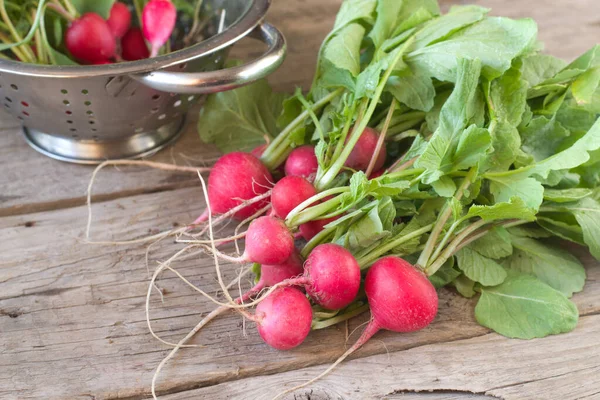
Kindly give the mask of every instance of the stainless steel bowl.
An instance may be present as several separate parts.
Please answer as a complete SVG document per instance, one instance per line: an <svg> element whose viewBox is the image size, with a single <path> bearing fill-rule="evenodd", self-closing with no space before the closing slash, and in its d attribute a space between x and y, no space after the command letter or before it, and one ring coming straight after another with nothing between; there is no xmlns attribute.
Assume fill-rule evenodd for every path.
<svg viewBox="0 0 600 400"><path fill-rule="evenodd" d="M282 34L270 24L262 22L271 0L203 0L203 11L212 15L205 31L209 38L185 49L152 59L101 66L43 66L0 59L0 102L5 110L22 121L26 139L35 149L51 157L65 161L91 164L110 159L142 157L153 153L171 143L181 132L187 110L203 94L232 89L252 82L269 74L279 67L285 57L286 47ZM222 69L226 57L231 46L246 35L259 39L268 45L268 50L258 59L238 67Z"/></svg>

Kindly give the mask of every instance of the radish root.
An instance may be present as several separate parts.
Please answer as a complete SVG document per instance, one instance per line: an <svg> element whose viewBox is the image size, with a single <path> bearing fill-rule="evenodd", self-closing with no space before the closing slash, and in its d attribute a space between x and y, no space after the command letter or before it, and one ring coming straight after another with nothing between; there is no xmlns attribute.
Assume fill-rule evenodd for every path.
<svg viewBox="0 0 600 400"><path fill-rule="evenodd" d="M151 236L147 238L121 242L96 242L90 240L90 235L92 220L92 190L98 173L107 166L111 165L115 166L122 165L146 166L147 167L168 171L195 173L209 172L212 168L204 167L193 167L179 166L171 164L140 160L109 160L98 165L93 172L87 190L87 196L86 203L88 214L88 218L86 228L86 236L85 236L87 243L100 244L132 244L155 240L167 236L174 232L172 231L164 232L160 234Z"/></svg>

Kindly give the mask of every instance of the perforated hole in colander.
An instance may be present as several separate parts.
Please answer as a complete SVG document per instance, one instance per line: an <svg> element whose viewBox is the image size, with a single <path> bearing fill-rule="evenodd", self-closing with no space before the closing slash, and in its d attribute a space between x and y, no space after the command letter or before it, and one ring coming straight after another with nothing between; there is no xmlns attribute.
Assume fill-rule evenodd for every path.
<svg viewBox="0 0 600 400"><path fill-rule="evenodd" d="M166 114L162 114L158 116L159 121L160 120L164 120L166 118Z"/></svg>
<svg viewBox="0 0 600 400"><path fill-rule="evenodd" d="M19 89L17 85L13 84L11 84L11 88L16 91L20 90Z"/></svg>
<svg viewBox="0 0 600 400"><path fill-rule="evenodd" d="M173 107L177 107L181 106L182 102L181 100L178 100L173 103Z"/></svg>
<svg viewBox="0 0 600 400"><path fill-rule="evenodd" d="M89 91L87 89L83 89L81 92L82 94L87 95L89 94Z"/></svg>
<svg viewBox="0 0 600 400"><path fill-rule="evenodd" d="M10 103L12 103L12 99L9 97L5 97L6 101Z"/></svg>
<svg viewBox="0 0 600 400"><path fill-rule="evenodd" d="M23 101L22 100L21 105L25 107L29 107L29 104L27 102Z"/></svg>
<svg viewBox="0 0 600 400"><path fill-rule="evenodd" d="M152 96L152 99L156 101L160 99L162 97L158 94L156 94Z"/></svg>
<svg viewBox="0 0 600 400"><path fill-rule="evenodd" d="M63 94L68 94L68 90L64 89L62 89L61 92Z"/></svg>
<svg viewBox="0 0 600 400"><path fill-rule="evenodd" d="M67 106L70 106L71 102L70 104L70 101L65 99L64 101L63 99L63 104Z"/></svg>
<svg viewBox="0 0 600 400"><path fill-rule="evenodd" d="M155 107L151 109L152 114L153 113L157 113L159 110L159 108L157 107Z"/></svg>
<svg viewBox="0 0 600 400"><path fill-rule="evenodd" d="M91 101L86 101L85 100L84 105L88 106L88 107L92 105Z"/></svg>

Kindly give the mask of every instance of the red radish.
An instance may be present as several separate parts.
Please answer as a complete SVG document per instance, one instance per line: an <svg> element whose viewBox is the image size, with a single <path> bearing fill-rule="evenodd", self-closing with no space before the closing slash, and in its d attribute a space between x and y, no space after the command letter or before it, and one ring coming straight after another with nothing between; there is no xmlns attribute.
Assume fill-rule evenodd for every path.
<svg viewBox="0 0 600 400"><path fill-rule="evenodd" d="M157 56L160 49L168 40L172 33L175 26L177 13L175 6L168 0L150 0L143 9L142 18L143 33L145 38L151 45L151 57Z"/></svg>
<svg viewBox="0 0 600 400"><path fill-rule="evenodd" d="M254 155L255 157L260 158L268 145L267 144L263 144L258 146L257 147L250 151L250 154Z"/></svg>
<svg viewBox="0 0 600 400"><path fill-rule="evenodd" d="M239 257L234 257L226 255L218 251L212 250L220 257L228 261L236 263L243 263L250 262L262 264L282 264L286 262L295 250L293 237L283 221L273 216L263 216L252 221L249 226L245 236L245 242L246 246L244 254Z"/></svg>
<svg viewBox="0 0 600 400"><path fill-rule="evenodd" d="M80 61L88 64L101 63L111 58L115 55L116 43L111 31L106 21L96 13L86 13L80 18L72 23L67 30L65 36L66 47L73 56Z"/></svg>
<svg viewBox="0 0 600 400"><path fill-rule="evenodd" d="M310 279L311 283L305 287L309 296L319 304L325 308L333 310L340 309L349 305L357 296L360 286L361 277L360 268L356 260L348 250L336 244L324 244L316 247L309 256L305 264L305 271L304 275Z"/></svg>
<svg viewBox="0 0 600 400"><path fill-rule="evenodd" d="M259 146L250 151L250 154L254 155L255 157L260 158L268 146L268 144L264 144ZM283 165L281 165L273 172L276 172L278 176L279 175L284 175Z"/></svg>
<svg viewBox="0 0 600 400"><path fill-rule="evenodd" d="M111 8L109 17L107 23L112 32L114 37L118 39L122 38L128 30L131 24L131 13L128 7L123 3L119 2L115 2Z"/></svg>
<svg viewBox="0 0 600 400"><path fill-rule="evenodd" d="M245 237L246 248L245 252L247 260L261 264L282 264L289 259L294 250L294 240L287 227L283 221L274 217L265 216L255 219L249 226Z"/></svg>
<svg viewBox="0 0 600 400"><path fill-rule="evenodd" d="M149 58L150 54L147 45L145 41L141 30L137 27L133 27L128 30L121 40L122 54L123 59L129 61L134 61Z"/></svg>
<svg viewBox="0 0 600 400"><path fill-rule="evenodd" d="M287 159L285 165L285 172L286 176L299 176L305 178L311 182L315 179L318 168L318 163L313 146L305 145L292 150Z"/></svg>
<svg viewBox="0 0 600 400"><path fill-rule="evenodd" d="M285 280L294 278L300 276L304 271L302 258L296 250L283 264L273 265L261 264L261 276L258 282L250 289L234 301L238 304L246 302L256 296L264 289L275 285ZM198 325L195 331L197 332L209 322L221 314L231 309L226 306L220 306L207 315Z"/></svg>
<svg viewBox="0 0 600 400"><path fill-rule="evenodd" d="M276 398L311 384L328 374L341 362L364 344L381 329L397 332L410 332L422 329L429 325L435 318L438 308L438 297L435 289L424 273L418 270L408 262L398 257L388 256L377 261L370 267L365 280L365 291L371 310L372 318L359 339L333 364L325 371L315 378L303 384L299 385L280 394Z"/></svg>
<svg viewBox="0 0 600 400"><path fill-rule="evenodd" d="M211 170L208 181L208 196L212 212L218 214L226 213L245 202L267 193L272 187L272 177L269 171L258 158L248 153L240 152L234 152L222 156L215 164ZM268 199L262 199L242 208L233 215L237 220L243 220L253 215L268 204ZM198 224L208 219L207 209L193 224Z"/></svg>
<svg viewBox="0 0 600 400"><path fill-rule="evenodd" d="M255 318L259 334L266 343L272 347L279 350L287 350L296 347L302 343L308 335L310 331L312 320L312 309L309 301L301 291L292 287L283 287L277 289L259 303L256 309Z"/></svg>
<svg viewBox="0 0 600 400"><path fill-rule="evenodd" d="M371 309L373 319L363 334L364 339L363 343L380 329L390 330L396 332L410 332L422 329L431 323L437 314L438 298L436 290L424 273L420 271L403 259L393 256L389 256L379 260L370 268L365 281L365 290Z"/></svg>
<svg viewBox="0 0 600 400"><path fill-rule="evenodd" d="M357 170L366 171L376 149L379 137L379 133L374 129L367 127L363 132L360 137L345 163L345 166ZM386 148L385 141L380 150L373 169L376 171L382 168L385 162L386 156Z"/></svg>
<svg viewBox="0 0 600 400"><path fill-rule="evenodd" d="M303 238L307 241L309 241L313 238L324 229L325 225L329 224L339 218L340 216L328 218L327 219L315 220L305 223L299 226L300 233Z"/></svg>
<svg viewBox="0 0 600 400"><path fill-rule="evenodd" d="M318 304L327 309L336 310L348 306L356 297L360 288L361 274L359 265L353 255L343 247L336 244L327 243L317 246L310 254L305 264L303 277L286 280L280 285L294 285L303 286L311 298Z"/></svg>
<svg viewBox="0 0 600 400"><path fill-rule="evenodd" d="M374 179L379 177L383 175L386 171L386 170L382 168L372 173L369 178L372 179Z"/></svg>
<svg viewBox="0 0 600 400"><path fill-rule="evenodd" d="M282 264L272 265L267 265L265 264L261 265L261 277L259 281L255 286L260 286L262 282L263 287L259 291L267 287L273 286L285 280L300 276L304 273L303 261L298 252L294 252L291 257Z"/></svg>
<svg viewBox="0 0 600 400"><path fill-rule="evenodd" d="M307 180L299 176L287 176L283 178L272 188L271 201L275 215L283 219L285 219L289 213L300 204L315 195L317 192L313 185Z"/></svg>

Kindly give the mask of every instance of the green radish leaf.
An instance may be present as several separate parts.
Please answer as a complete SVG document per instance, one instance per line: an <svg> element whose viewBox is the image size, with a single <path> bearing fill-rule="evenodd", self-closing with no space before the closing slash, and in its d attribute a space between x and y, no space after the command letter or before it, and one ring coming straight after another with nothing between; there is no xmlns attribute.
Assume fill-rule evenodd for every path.
<svg viewBox="0 0 600 400"><path fill-rule="evenodd" d="M555 246L551 247L544 244L534 239L513 236L511 240L513 245L514 250L512 255L503 261L503 265L507 268L517 271L523 274L533 275L543 282L564 294L565 296L570 297L576 292L582 291L585 281L585 270L579 260L567 252Z"/></svg>
<svg viewBox="0 0 600 400"><path fill-rule="evenodd" d="M355 21L364 20L372 23L373 15L378 0L345 0L341 5L336 17L332 33L336 32L340 29Z"/></svg>
<svg viewBox="0 0 600 400"><path fill-rule="evenodd" d="M538 215L537 223L548 232L558 237L581 245L585 245L583 236L583 232L580 226L576 224L571 224L564 221L544 216ZM557 216L554 212L551 216L555 217Z"/></svg>
<svg viewBox="0 0 600 400"><path fill-rule="evenodd" d="M583 240L589 248L591 253L596 259L600 259L600 202L589 195L576 202L552 205L548 206L558 211L567 212L573 215L577 223L581 228L583 236ZM550 213L549 216L556 217L556 213Z"/></svg>
<svg viewBox="0 0 600 400"><path fill-rule="evenodd" d="M573 96L579 105L584 106L590 106L594 99L594 95L600 84L600 68L592 68L581 75L574 81L571 88Z"/></svg>
<svg viewBox="0 0 600 400"><path fill-rule="evenodd" d="M479 217L487 221L492 221L506 219L520 219L528 221L534 221L536 218L536 213L523 202L523 200L518 197L513 197L507 202L503 202L488 206L472 205L467 214L467 217Z"/></svg>
<svg viewBox="0 0 600 400"><path fill-rule="evenodd" d="M57 66L58 65L79 65L78 63L74 61L69 57L62 53L56 50L51 47L48 47L47 50L52 53L53 59Z"/></svg>
<svg viewBox="0 0 600 400"><path fill-rule="evenodd" d="M377 242L391 235L391 232L386 230L380 216L378 207L373 207L366 215L351 225L344 237L344 246L352 250L356 250L368 247Z"/></svg>
<svg viewBox="0 0 600 400"><path fill-rule="evenodd" d="M432 183L439 179L444 173L441 168L445 161L453 155L457 141L456 137L462 133L474 116L474 106L481 64L478 60L473 60L460 59L458 63L458 71L455 88L441 110L439 118L439 125L429 142L424 152L416 162L415 167L427 169L423 178L423 183Z"/></svg>
<svg viewBox="0 0 600 400"><path fill-rule="evenodd" d="M535 86L538 87L561 84L569 84L590 69L600 66L600 45L595 45L594 47L575 60L570 64L564 68L554 76Z"/></svg>
<svg viewBox="0 0 600 400"><path fill-rule="evenodd" d="M527 178L519 180L514 180L507 177L495 177L490 179L490 191L494 196L496 203L509 202L511 198L516 197L520 198L525 204L529 208L537 212L543 200L544 188L540 182L532 178Z"/></svg>
<svg viewBox="0 0 600 400"><path fill-rule="evenodd" d="M496 78L510 68L512 60L522 54L536 37L537 27L534 21L528 19L520 20L514 20L498 17L490 17L483 20L455 33L445 40L411 52L407 57L407 61L413 70L421 70L441 81L455 81L457 76L458 62L459 58L480 59L483 67L482 75L489 79Z"/></svg>
<svg viewBox="0 0 600 400"><path fill-rule="evenodd" d="M388 38L392 35L396 28L400 11L403 6L403 2L396 0L378 0L376 9L377 15L374 26L373 27L368 36L372 41L376 49L379 49Z"/></svg>
<svg viewBox="0 0 600 400"><path fill-rule="evenodd" d="M461 275L461 272L454 267L454 257L450 257L435 274L429 277L429 279L434 286L438 289L447 285L453 281Z"/></svg>
<svg viewBox="0 0 600 400"><path fill-rule="evenodd" d="M413 75L411 71L410 75L404 76L393 76L386 82L386 89L400 102L412 109L424 111L430 111L434 105L435 91L431 78L424 76Z"/></svg>
<svg viewBox="0 0 600 400"><path fill-rule="evenodd" d="M92 12L100 15L103 19L108 19L110 12L115 0L71 0L73 5L81 15Z"/></svg>
<svg viewBox="0 0 600 400"><path fill-rule="evenodd" d="M567 98L556 114L556 120L566 129L575 134L585 134L594 124L597 118L597 113L588 110L578 105L573 98Z"/></svg>
<svg viewBox="0 0 600 400"><path fill-rule="evenodd" d="M273 138L278 132L276 121L282 110L282 103L287 95L273 92L266 80L260 80L252 84L229 91L209 95L200 113L198 124L198 131L202 140L207 143L214 143L222 152L241 151L248 151L266 142L265 136Z"/></svg>
<svg viewBox="0 0 600 400"><path fill-rule="evenodd" d="M449 177L443 175L440 179L432 183L432 187L439 196L444 197L452 197L456 191L457 187L453 180Z"/></svg>
<svg viewBox="0 0 600 400"><path fill-rule="evenodd" d="M415 35L415 41L413 45L414 50L420 49L428 45L439 41L456 32L461 29L473 24L483 19L485 15L490 11L488 9L472 5L470 6L457 6L452 8L449 13L429 22Z"/></svg>
<svg viewBox="0 0 600 400"><path fill-rule="evenodd" d="M523 58L522 76L528 83L530 87L538 85L544 81L553 77L566 66L566 62L551 55L539 54L533 54Z"/></svg>
<svg viewBox="0 0 600 400"><path fill-rule="evenodd" d="M360 51L361 43L365 34L365 29L359 23L352 23L339 31L338 35L334 36L326 45L323 52L323 57L336 68L346 70L350 72L352 76L357 76L360 71Z"/></svg>
<svg viewBox="0 0 600 400"><path fill-rule="evenodd" d="M552 236L551 234L544 230L532 224L524 225L509 228L507 230L510 234L514 236L536 238L547 238Z"/></svg>
<svg viewBox="0 0 600 400"><path fill-rule="evenodd" d="M519 126L526 105L527 87L527 82L522 78L522 74L517 68L513 67L508 70L500 77L490 82L489 95L489 102L490 112L497 121L503 121L515 127Z"/></svg>
<svg viewBox="0 0 600 400"><path fill-rule="evenodd" d="M506 177L510 176L514 179L521 179L528 176L537 175L544 179L548 178L551 171L563 170L577 167L586 163L591 157L589 152L600 149L600 118L590 129L587 133L578 140L570 147L560 152L534 164L515 170L510 171L499 174L494 174L494 177L501 175Z"/></svg>
<svg viewBox="0 0 600 400"><path fill-rule="evenodd" d="M577 188L558 190L559 189L544 188L544 198L545 200L559 203L563 203L577 201L589 196L593 194L592 190L584 188Z"/></svg>
<svg viewBox="0 0 600 400"><path fill-rule="evenodd" d="M495 286L501 284L506 278L507 274L503 267L491 259L484 256L468 247L465 247L456 253L457 262L459 269L463 272L465 276L474 281L479 283L484 286Z"/></svg>
<svg viewBox="0 0 600 400"><path fill-rule="evenodd" d="M483 170L504 171L508 169L516 160L520 151L521 143L521 139L517 128L507 122L501 121L494 121L489 128L489 133L491 137L493 150L484 161L482 168Z"/></svg>
<svg viewBox="0 0 600 400"><path fill-rule="evenodd" d="M571 331L576 327L578 319L578 308L560 292L531 276L511 274L501 285L489 288L481 287L481 296L475 309L475 317L479 323L507 337L526 339L538 338Z"/></svg>
<svg viewBox="0 0 600 400"><path fill-rule="evenodd" d="M381 47L383 49L387 49L398 43L397 40L401 35L406 34L410 30L422 24L435 18L435 14L429 10L423 7L416 10L405 19L398 18L399 25L396 28L392 35L393 37L385 41Z"/></svg>
<svg viewBox="0 0 600 400"><path fill-rule="evenodd" d="M490 132L486 129L472 125L460 135L457 147L452 160L452 169L457 170L467 169L478 164L486 155L490 151L492 142ZM443 165L441 170L444 170Z"/></svg>
<svg viewBox="0 0 600 400"><path fill-rule="evenodd" d="M452 282L458 293L467 298L472 298L476 293L474 289L475 282L466 277L464 274L462 274Z"/></svg>
<svg viewBox="0 0 600 400"><path fill-rule="evenodd" d="M501 227L496 227L488 232L486 235L468 245L468 248L475 251L485 257L492 259L498 259L510 256L513 251L510 235L507 230Z"/></svg>
<svg viewBox="0 0 600 400"><path fill-rule="evenodd" d="M521 131L522 149L527 153L532 155L536 161L543 160L557 153L557 151L562 142L569 136L570 132L565 129L555 118L549 119L542 116L533 119L525 129Z"/></svg>

